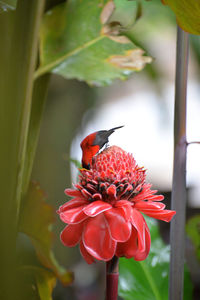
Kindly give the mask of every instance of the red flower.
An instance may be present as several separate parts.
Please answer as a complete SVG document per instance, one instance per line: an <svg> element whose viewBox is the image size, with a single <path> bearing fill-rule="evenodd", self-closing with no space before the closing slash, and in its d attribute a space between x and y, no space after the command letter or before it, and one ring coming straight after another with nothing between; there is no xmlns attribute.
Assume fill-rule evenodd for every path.
<svg viewBox="0 0 200 300"><path fill-rule="evenodd" d="M62 221L68 224L61 233L61 240L65 246L73 247L79 243L81 254L88 263L92 263L94 259L106 261L110 260L115 255L119 257L124 256L128 258L132 257L137 261L143 260L148 256L151 242L149 229L143 216L142 213L154 218L169 222L176 212L168 210L164 210L165 205L159 202L165 198L161 195L155 195L156 191L150 189L151 185L145 182L145 170L138 167L132 155L124 151L118 147L114 146L108 148L96 156L95 156L90 170L81 169L80 182L76 184L74 189L66 189L64 193L74 198L59 208L58 212Z"/></svg>

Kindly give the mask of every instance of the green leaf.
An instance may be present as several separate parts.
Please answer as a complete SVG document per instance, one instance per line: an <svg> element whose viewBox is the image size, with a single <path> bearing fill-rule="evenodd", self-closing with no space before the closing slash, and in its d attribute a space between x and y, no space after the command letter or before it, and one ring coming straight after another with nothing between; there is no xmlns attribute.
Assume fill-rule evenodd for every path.
<svg viewBox="0 0 200 300"><path fill-rule="evenodd" d="M82 166L79 160L78 160L71 158L70 157L70 162L74 164L74 165L77 169L81 169L82 167Z"/></svg>
<svg viewBox="0 0 200 300"><path fill-rule="evenodd" d="M28 194L24 202L21 210L19 226L19 231L25 233L30 239L35 248L38 257L41 263L46 267L52 270L57 277L66 285L72 282L72 273L68 272L62 267L58 264L51 249L53 240L53 234L51 230L52 225L55 219L55 213L53 207L45 202L46 196L37 183L31 183L29 189Z"/></svg>
<svg viewBox="0 0 200 300"><path fill-rule="evenodd" d="M142 300L146 299L151 300L168 300L168 280L169 264L170 248L164 244L160 237L156 221L152 219L148 219L148 225L150 229L152 242L151 243L151 248L150 253L147 259L143 261L139 262L132 259L128 259L122 258L120 262L119 295L126 300ZM191 283L188 272L186 270L185 272L184 295L184 299L191 299L192 295L192 288Z"/></svg>
<svg viewBox="0 0 200 300"><path fill-rule="evenodd" d="M35 273L36 281L40 298L42 300L51 300L52 298L52 291L56 284L56 276L51 272L41 268L35 268Z"/></svg>
<svg viewBox="0 0 200 300"><path fill-rule="evenodd" d="M24 280L26 285L26 286L23 287L26 288L26 292L27 296L30 299L35 298L33 299L48 300L52 300L52 292L56 284L56 277L54 273L50 271L43 268L30 265L26 266L26 265L22 267L21 266L20 270L26 280Z"/></svg>
<svg viewBox="0 0 200 300"><path fill-rule="evenodd" d="M199 35L200 33L200 21L199 23L200 15L200 1L196 0L162 0L163 4L169 5L170 7L174 12L176 16L178 25L184 30L190 33Z"/></svg>
<svg viewBox="0 0 200 300"><path fill-rule="evenodd" d="M194 246L195 247L196 255L199 261L200 261L200 215L197 215L189 219L186 226L186 231Z"/></svg>
<svg viewBox="0 0 200 300"><path fill-rule="evenodd" d="M121 23L124 27L134 24L140 14L138 10L141 9L141 2L139 1L130 1L124 0L126 1L118 0L114 0L115 6L116 7L110 19L112 21L116 20Z"/></svg>
<svg viewBox="0 0 200 300"><path fill-rule="evenodd" d="M17 0L0 0L0 13L5 12L9 10L12 10L16 8Z"/></svg>
<svg viewBox="0 0 200 300"><path fill-rule="evenodd" d="M109 84L115 79L125 79L134 71L140 71L146 64L151 62L151 58L143 55L144 51L131 42L127 37L120 35L123 28L119 20L109 22L116 5L116 11L118 11L118 5L124 1L117 0L116 2L103 0L71 0L63 4L57 6L47 12L44 18L41 30L40 39L40 66L35 74L35 78L46 72L52 71L67 78L75 78L86 81L90 84L103 85Z"/></svg>

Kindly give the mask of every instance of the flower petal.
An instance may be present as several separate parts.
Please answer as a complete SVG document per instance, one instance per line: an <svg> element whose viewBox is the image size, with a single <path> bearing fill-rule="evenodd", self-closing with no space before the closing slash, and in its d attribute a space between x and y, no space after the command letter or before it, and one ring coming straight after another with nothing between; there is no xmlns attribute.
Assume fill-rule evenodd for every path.
<svg viewBox="0 0 200 300"><path fill-rule="evenodd" d="M78 244L79 240L80 241L83 229L83 223L78 223L80 224L70 225L66 226L62 232L61 231L60 238L62 242L65 246L72 247Z"/></svg>
<svg viewBox="0 0 200 300"><path fill-rule="evenodd" d="M145 249L145 222L144 218L140 212L135 209L132 208L132 212L131 219L132 225L134 226L138 233L138 248L140 251L144 251Z"/></svg>
<svg viewBox="0 0 200 300"><path fill-rule="evenodd" d="M108 224L103 214L101 214L97 216L88 220L83 233L83 238L82 238L84 246L89 253L91 255L97 259L100 260L108 261L109 260L114 256L117 243L111 238Z"/></svg>
<svg viewBox="0 0 200 300"><path fill-rule="evenodd" d="M73 198L75 199L72 199L67 202L61 206L59 208L57 212L58 213L60 213L73 208L82 206L82 205L90 203L85 199L77 198Z"/></svg>
<svg viewBox="0 0 200 300"><path fill-rule="evenodd" d="M137 230L133 227L132 228L132 233L130 238L127 242L123 243L118 243L117 247L116 254L118 257L124 256L127 258L133 258L138 261L145 260L149 253L151 244L151 239L149 229L144 219L145 235L145 247L141 252L138 247L138 234Z"/></svg>
<svg viewBox="0 0 200 300"><path fill-rule="evenodd" d="M172 218L176 213L176 211L170 210L164 210L158 211L152 210L150 211L144 211L145 214L156 219L163 220L163 221L170 222Z"/></svg>
<svg viewBox="0 0 200 300"><path fill-rule="evenodd" d="M81 197L82 195L80 191L78 190L67 188L69 189L65 189L64 192L66 195L73 197Z"/></svg>
<svg viewBox="0 0 200 300"><path fill-rule="evenodd" d="M88 264L93 264L91 263L95 262L94 257L89 254L86 249L82 241L80 241L80 245L78 246L80 246L80 250L81 254L85 260Z"/></svg>
<svg viewBox="0 0 200 300"><path fill-rule="evenodd" d="M164 197L163 195L150 195L152 196L148 196L147 199L147 200L156 201L161 201L165 198Z"/></svg>
<svg viewBox="0 0 200 300"><path fill-rule="evenodd" d="M134 257L134 259L137 261L141 261L146 259L149 253L151 244L151 238L148 226L147 225L145 221L145 250L143 251L139 251L139 248Z"/></svg>
<svg viewBox="0 0 200 300"><path fill-rule="evenodd" d="M105 212L104 214L109 224L110 231L112 238L118 242L123 242L127 241L130 237L131 233L131 227L132 227L130 222L127 222L124 216L124 212L122 208L111 208L111 209Z"/></svg>
<svg viewBox="0 0 200 300"><path fill-rule="evenodd" d="M116 186L114 184L110 185L107 189L107 191L106 191L109 196L115 198L116 198Z"/></svg>
<svg viewBox="0 0 200 300"><path fill-rule="evenodd" d="M99 214L103 212L112 208L112 206L108 203L101 201L95 201L86 206L83 210L85 214L91 217L97 216Z"/></svg>
<svg viewBox="0 0 200 300"><path fill-rule="evenodd" d="M145 201L141 201L136 203L135 202L134 208L137 208L138 210L146 212L146 211L151 210L163 210L165 208L165 204L157 202Z"/></svg>
<svg viewBox="0 0 200 300"><path fill-rule="evenodd" d="M81 192L83 196L87 199L88 199L92 198L92 194L87 190L85 189L81 189Z"/></svg>
<svg viewBox="0 0 200 300"><path fill-rule="evenodd" d="M138 242L137 244L138 236L137 231L132 225L132 232L130 237L129 240L123 243L117 243L117 247L116 254L118 257L122 257L123 256L127 258L131 258L135 256L137 252L138 248Z"/></svg>
<svg viewBox="0 0 200 300"><path fill-rule="evenodd" d="M123 209L125 217L126 220L129 221L131 216L132 208L132 203L130 201L124 200L119 200L121 201L117 201L115 205L115 207L121 207Z"/></svg>
<svg viewBox="0 0 200 300"><path fill-rule="evenodd" d="M79 223L89 217L84 213L83 208L86 206L82 205L84 206L81 206L74 208L71 209L60 213L60 219L65 223Z"/></svg>
<svg viewBox="0 0 200 300"><path fill-rule="evenodd" d="M98 200L102 200L102 195L100 193L96 193L92 195L92 199L96 201Z"/></svg>

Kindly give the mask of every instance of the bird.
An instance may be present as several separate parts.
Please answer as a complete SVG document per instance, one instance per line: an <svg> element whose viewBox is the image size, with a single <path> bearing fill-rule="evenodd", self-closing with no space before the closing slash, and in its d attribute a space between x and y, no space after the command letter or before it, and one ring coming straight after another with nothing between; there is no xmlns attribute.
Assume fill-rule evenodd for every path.
<svg viewBox="0 0 200 300"><path fill-rule="evenodd" d="M112 128L109 130L102 130L94 132L85 137L80 144L80 146L82 150L82 167L86 169L90 169L92 162L93 157L95 156L104 145L108 143L108 137L116 130L120 128L124 127L124 125L122 126L120 126Z"/></svg>

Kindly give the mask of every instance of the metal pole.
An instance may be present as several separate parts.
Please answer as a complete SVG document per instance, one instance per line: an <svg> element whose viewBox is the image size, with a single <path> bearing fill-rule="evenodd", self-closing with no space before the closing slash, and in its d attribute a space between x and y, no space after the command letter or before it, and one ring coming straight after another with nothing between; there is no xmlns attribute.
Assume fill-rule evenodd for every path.
<svg viewBox="0 0 200 300"><path fill-rule="evenodd" d="M185 222L186 200L186 152L187 148L186 135L186 104L187 84L188 62L188 47L189 43L188 34L178 27L177 32L176 66L175 96L174 134L174 163L173 174L172 197L172 209L176 211L176 215L171 223L170 234L171 251L170 270L169 293L169 300L183 300L184 266L185 238Z"/></svg>

